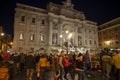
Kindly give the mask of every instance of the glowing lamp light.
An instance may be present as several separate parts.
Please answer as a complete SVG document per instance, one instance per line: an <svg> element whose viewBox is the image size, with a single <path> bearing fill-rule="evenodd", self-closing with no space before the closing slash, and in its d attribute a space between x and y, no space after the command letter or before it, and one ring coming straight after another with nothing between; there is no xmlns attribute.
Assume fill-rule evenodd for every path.
<svg viewBox="0 0 120 80"><path fill-rule="evenodd" d="M106 41L105 44L109 45L111 41Z"/></svg>
<svg viewBox="0 0 120 80"><path fill-rule="evenodd" d="M60 35L60 39L61 38L64 36Z"/></svg>
<svg viewBox="0 0 120 80"><path fill-rule="evenodd" d="M1 32L1 36L4 36L6 34L2 33Z"/></svg>
<svg viewBox="0 0 120 80"><path fill-rule="evenodd" d="M13 42L10 42L10 45L13 45Z"/></svg>
<svg viewBox="0 0 120 80"><path fill-rule="evenodd" d="M66 31L66 33L69 33L69 31Z"/></svg>
<svg viewBox="0 0 120 80"><path fill-rule="evenodd" d="M72 37L72 33L70 33L68 37L70 39Z"/></svg>

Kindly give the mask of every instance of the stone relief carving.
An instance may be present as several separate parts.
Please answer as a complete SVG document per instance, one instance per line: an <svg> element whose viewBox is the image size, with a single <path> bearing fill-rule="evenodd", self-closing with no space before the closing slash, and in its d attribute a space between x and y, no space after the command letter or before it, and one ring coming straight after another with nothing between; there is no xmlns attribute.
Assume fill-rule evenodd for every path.
<svg viewBox="0 0 120 80"><path fill-rule="evenodd" d="M79 46L82 45L82 37L80 36L78 36L78 44Z"/></svg>
<svg viewBox="0 0 120 80"><path fill-rule="evenodd" d="M57 33L53 33L52 38L52 44L57 44Z"/></svg>
<svg viewBox="0 0 120 80"><path fill-rule="evenodd" d="M53 21L52 24L53 22L53 29L58 30L58 23Z"/></svg>

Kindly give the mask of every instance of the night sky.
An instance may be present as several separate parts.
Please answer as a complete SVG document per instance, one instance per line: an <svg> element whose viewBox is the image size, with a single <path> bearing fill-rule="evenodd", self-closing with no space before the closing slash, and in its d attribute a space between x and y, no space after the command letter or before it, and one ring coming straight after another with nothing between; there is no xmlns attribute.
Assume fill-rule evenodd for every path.
<svg viewBox="0 0 120 80"><path fill-rule="evenodd" d="M83 12L84 12L84 13L86 17L86 19L97 22L98 24L98 25L113 19L119 17L120 17L120 7L119 9L120 2L117 1L119 0L72 0L73 4L74 4L74 8ZM44 8L44 9L46 8L46 4L51 1L52 2L59 4L61 4L62 1L66 1L64 0L0 0L0 25L2 25L4 29L4 31L8 34L10 34L13 38L13 27L14 15L16 4L16 2L22 3L27 5L36 6L34 7Z"/></svg>

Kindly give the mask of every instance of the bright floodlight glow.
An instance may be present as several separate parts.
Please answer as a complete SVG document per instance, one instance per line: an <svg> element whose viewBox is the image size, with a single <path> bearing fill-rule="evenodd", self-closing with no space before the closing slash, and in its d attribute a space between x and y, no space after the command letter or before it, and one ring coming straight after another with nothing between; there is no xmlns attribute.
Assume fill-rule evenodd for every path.
<svg viewBox="0 0 120 80"><path fill-rule="evenodd" d="M4 36L4 33L1 33L1 36Z"/></svg>
<svg viewBox="0 0 120 80"><path fill-rule="evenodd" d="M60 39L61 38L64 36L60 35Z"/></svg>
<svg viewBox="0 0 120 80"><path fill-rule="evenodd" d="M69 31L66 31L67 34Z"/></svg>
<svg viewBox="0 0 120 80"><path fill-rule="evenodd" d="M13 45L13 42L10 42L10 45Z"/></svg>
<svg viewBox="0 0 120 80"><path fill-rule="evenodd" d="M111 41L107 41L105 42L108 46L109 45Z"/></svg>
<svg viewBox="0 0 120 80"><path fill-rule="evenodd" d="M72 37L72 33L70 33L68 37L70 39Z"/></svg>

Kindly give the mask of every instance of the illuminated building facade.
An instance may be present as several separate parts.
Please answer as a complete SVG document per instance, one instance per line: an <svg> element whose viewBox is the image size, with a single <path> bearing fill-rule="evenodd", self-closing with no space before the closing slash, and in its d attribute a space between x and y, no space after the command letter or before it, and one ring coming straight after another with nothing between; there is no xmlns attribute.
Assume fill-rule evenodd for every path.
<svg viewBox="0 0 120 80"><path fill-rule="evenodd" d="M15 9L16 13L15 12L14 29L14 43L13 47L14 51L23 51L21 52L28 51L37 52L41 50L45 50L48 52L56 51L57 50L59 51L63 49L70 50L68 51L72 50L76 51L82 49L94 49L98 48L98 34L97 27L98 29L97 23L89 20L86 20L84 13L73 8L74 6L71 2L71 0L66 0L68 1L63 2L63 5L58 5L50 2L47 6L47 9L43 9L18 3Z"/></svg>
<svg viewBox="0 0 120 80"><path fill-rule="evenodd" d="M107 48L105 47L112 49L114 49L119 48L120 50L120 17L119 17L117 18L116 18L101 25L99 25L98 30L99 40L99 44L100 48Z"/></svg>

